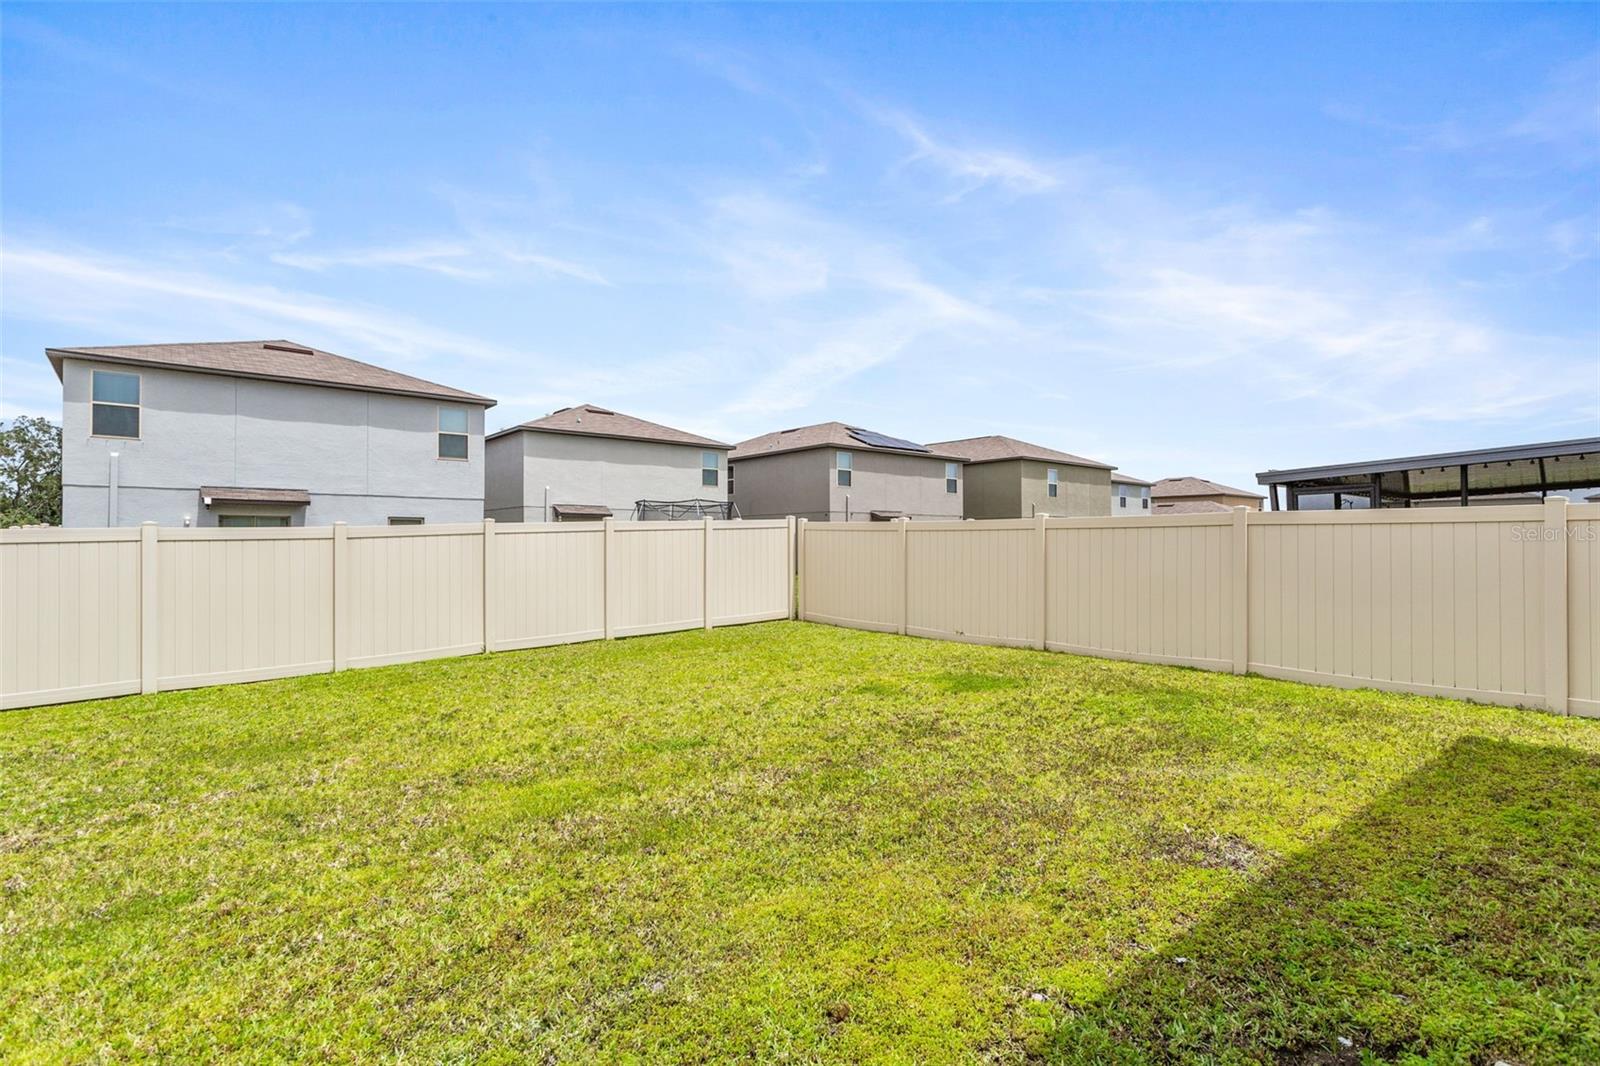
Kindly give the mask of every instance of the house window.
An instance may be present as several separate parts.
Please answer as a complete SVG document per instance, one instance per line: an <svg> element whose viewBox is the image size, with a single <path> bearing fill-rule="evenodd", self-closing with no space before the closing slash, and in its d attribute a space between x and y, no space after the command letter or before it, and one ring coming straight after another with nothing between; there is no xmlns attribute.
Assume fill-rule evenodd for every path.
<svg viewBox="0 0 1600 1066"><path fill-rule="evenodd" d="M468 418L467 409L460 407L442 407L438 407L438 459L468 460Z"/></svg>
<svg viewBox="0 0 1600 1066"><path fill-rule="evenodd" d="M945 464L945 489L948 494L954 494L958 492L958 487L959 467L957 463L951 462Z"/></svg>
<svg viewBox="0 0 1600 1066"><path fill-rule="evenodd" d="M1119 501L1118 506L1121 508L1126 508L1127 504L1127 492L1126 487L1119 487Z"/></svg>
<svg viewBox="0 0 1600 1066"><path fill-rule="evenodd" d="M1058 495L1058 470L1055 468L1047 468L1047 496L1055 499Z"/></svg>
<svg viewBox="0 0 1600 1066"><path fill-rule="evenodd" d="M850 487L852 483L853 463L853 453L848 451L837 451L836 458L837 484L842 487Z"/></svg>
<svg viewBox="0 0 1600 1066"><path fill-rule="evenodd" d="M1141 500L1141 504L1142 508L1148 510L1150 505L1150 500L1148 494L1143 494Z"/></svg>
<svg viewBox="0 0 1600 1066"><path fill-rule="evenodd" d="M702 486L715 487L719 482L719 474L720 458L718 452L708 450L701 453Z"/></svg>
<svg viewBox="0 0 1600 1066"><path fill-rule="evenodd" d="M133 374L94 370L92 374L92 436L138 439L140 435L140 376Z"/></svg>
<svg viewBox="0 0 1600 1066"><path fill-rule="evenodd" d="M425 524L425 518L416 516L389 516L387 520L388 525L393 526L419 526Z"/></svg>
<svg viewBox="0 0 1600 1066"><path fill-rule="evenodd" d="M290 523L289 516L285 515L219 515L218 520L219 527L234 528L288 527Z"/></svg>

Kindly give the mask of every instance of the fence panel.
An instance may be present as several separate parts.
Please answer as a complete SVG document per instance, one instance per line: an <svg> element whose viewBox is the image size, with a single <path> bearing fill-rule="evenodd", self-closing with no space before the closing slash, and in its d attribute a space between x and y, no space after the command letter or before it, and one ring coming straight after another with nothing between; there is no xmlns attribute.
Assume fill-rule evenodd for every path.
<svg viewBox="0 0 1600 1066"><path fill-rule="evenodd" d="M786 521L758 520L712 524L709 583L712 625L725 625L788 618L790 610L789 540L790 528Z"/></svg>
<svg viewBox="0 0 1600 1066"><path fill-rule="evenodd" d="M605 533L599 522L562 524L496 525L492 577L494 588L491 613L492 650L505 650L599 639L605 632Z"/></svg>
<svg viewBox="0 0 1600 1066"><path fill-rule="evenodd" d="M157 544L157 654L159 685L162 690L329 671L333 665L332 570L333 537L331 529L270 529L233 531L225 540L201 530L167 530Z"/></svg>
<svg viewBox="0 0 1600 1066"><path fill-rule="evenodd" d="M1568 603L1570 688L1568 705L1574 713L1600 717L1600 503L1572 507L1567 529L1569 597Z"/></svg>
<svg viewBox="0 0 1600 1066"><path fill-rule="evenodd" d="M905 523L906 629L907 634L990 644L1033 646L1040 641L1041 598L1044 588L1040 570L1039 525L1029 519L975 523L917 522Z"/></svg>
<svg viewBox="0 0 1600 1066"><path fill-rule="evenodd" d="M705 589L704 573L705 533L702 522L624 522L611 525L611 543L607 551L608 570L606 583L611 636L626 636L695 628L704 625Z"/></svg>
<svg viewBox="0 0 1600 1066"><path fill-rule="evenodd" d="M140 629L140 546L138 529L5 531L0 543L0 709L133 693L141 690Z"/></svg>
<svg viewBox="0 0 1600 1066"><path fill-rule="evenodd" d="M1237 600L1230 593L1239 578L1233 546L1234 520L1230 514L1162 518L1050 520L1046 528L1048 588L1046 646L1052 650L1225 670L1234 664Z"/></svg>
<svg viewBox="0 0 1600 1066"><path fill-rule="evenodd" d="M900 631L904 618L904 565L900 522L867 523L819 522L805 524L801 569L802 597L806 619L854 628L892 632Z"/></svg>
<svg viewBox="0 0 1600 1066"><path fill-rule="evenodd" d="M1501 703L1540 704L1545 695L1544 554L1540 548L1543 507L1521 506L1473 510L1355 511L1335 513L1279 512L1250 517L1251 640L1250 669L1272 676L1344 685L1362 684L1407 691L1455 695Z"/></svg>
<svg viewBox="0 0 1600 1066"><path fill-rule="evenodd" d="M438 526L353 528L349 529L347 590L348 608L343 628L348 640L347 664L352 667L383 665L483 651L483 531L481 525L442 525Z"/></svg>

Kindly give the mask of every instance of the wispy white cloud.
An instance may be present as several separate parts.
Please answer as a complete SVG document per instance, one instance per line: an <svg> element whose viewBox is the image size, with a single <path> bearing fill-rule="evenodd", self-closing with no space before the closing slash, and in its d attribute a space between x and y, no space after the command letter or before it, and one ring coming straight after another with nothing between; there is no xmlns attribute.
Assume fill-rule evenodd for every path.
<svg viewBox="0 0 1600 1066"><path fill-rule="evenodd" d="M381 307L344 302L313 294L236 281L190 269L167 269L91 251L66 251L8 240L0 260L4 271L8 315L90 330L112 327L123 333L140 328L152 339L191 339L224 336L276 336L298 329L311 330L332 347L342 341L359 350L413 363L442 356L476 361L526 359L528 354L430 326L409 314Z"/></svg>
<svg viewBox="0 0 1600 1066"><path fill-rule="evenodd" d="M997 186L1014 194L1038 194L1058 188L1063 181L1053 166L1035 161L1021 154L998 149L959 146L934 136L922 124L905 112L874 105L863 105L866 113L876 121L897 133L911 147L911 153L902 161L902 165L925 164L940 172L955 183L955 189L947 197L953 201L986 186Z"/></svg>
<svg viewBox="0 0 1600 1066"><path fill-rule="evenodd" d="M509 268L527 267L542 274L598 285L611 284L599 272L572 261L520 248L510 241L478 235L473 242L444 240L401 245L378 246L321 252L309 251L283 252L272 254L272 261L281 265L320 273L335 269L367 269L406 268L432 273L459 280L480 281L505 281Z"/></svg>

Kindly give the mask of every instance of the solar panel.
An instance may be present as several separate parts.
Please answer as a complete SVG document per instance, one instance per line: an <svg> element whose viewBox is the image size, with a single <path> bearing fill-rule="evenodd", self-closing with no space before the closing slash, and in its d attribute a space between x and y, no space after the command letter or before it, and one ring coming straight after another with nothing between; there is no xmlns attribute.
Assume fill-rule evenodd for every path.
<svg viewBox="0 0 1600 1066"><path fill-rule="evenodd" d="M908 440L893 437L860 428L847 427L849 435L867 446L928 453L929 449L922 445Z"/></svg>

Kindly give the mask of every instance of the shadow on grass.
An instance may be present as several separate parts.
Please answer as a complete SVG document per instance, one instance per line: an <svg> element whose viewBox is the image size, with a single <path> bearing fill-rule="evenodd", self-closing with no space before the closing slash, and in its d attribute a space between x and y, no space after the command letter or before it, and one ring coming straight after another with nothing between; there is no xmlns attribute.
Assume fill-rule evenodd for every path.
<svg viewBox="0 0 1600 1066"><path fill-rule="evenodd" d="M1057 1062L1259 1062L1304 1064L1386 1061L1489 1063L1600 1062L1600 758L1583 752L1470 737L1457 742L1313 848L1272 871L1119 982L1100 1000L1071 1014L1053 1035L1045 1057Z"/></svg>

